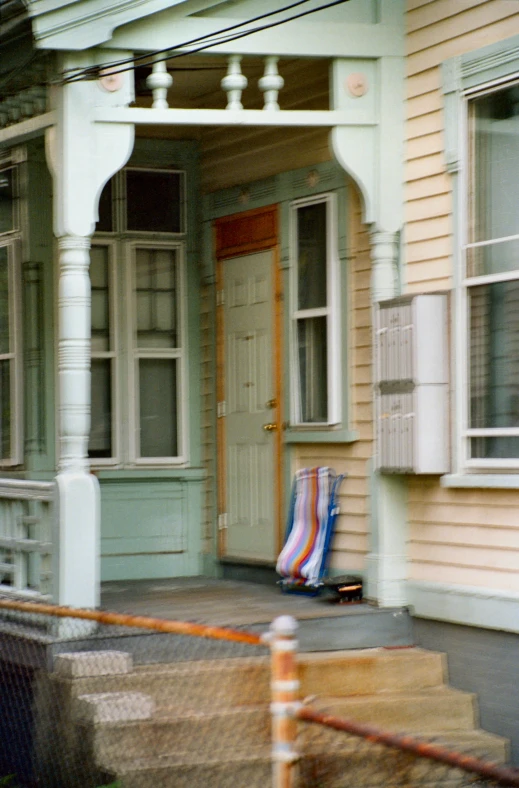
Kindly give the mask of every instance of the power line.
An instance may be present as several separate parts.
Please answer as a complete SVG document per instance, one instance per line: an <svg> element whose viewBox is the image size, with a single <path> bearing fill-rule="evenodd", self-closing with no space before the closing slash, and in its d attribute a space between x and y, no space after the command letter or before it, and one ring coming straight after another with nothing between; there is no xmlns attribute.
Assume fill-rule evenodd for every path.
<svg viewBox="0 0 519 788"><path fill-rule="evenodd" d="M142 65L148 65L154 62L164 61L198 53L207 49L258 33L323 10L349 2L349 0L333 0L317 8L309 9L280 20L226 36L221 34L224 33L301 5L310 0L298 0L298 1L275 11L267 13L243 22L224 28L218 32L190 40L166 49L157 50L146 54L109 63L93 66L77 71L62 80L63 84L97 78L101 69L106 76L131 70L138 62L145 61ZM203 42L200 46L187 52L182 51L172 56L171 52L191 46ZM119 68L120 65L132 64L125 68ZM109 72L110 67L114 70Z"/></svg>
<svg viewBox="0 0 519 788"><path fill-rule="evenodd" d="M209 34L195 38L181 44L141 55L110 62L105 66L109 68L133 63L163 54L167 55L169 52L204 41L205 39L210 40L216 35L220 35L244 26L297 7L311 1L309 0L295 0L297 1L280 9L265 13L244 21L236 23L220 30L215 33ZM92 71L97 75L99 66L89 66L79 72L74 70L74 76L80 73L85 73Z"/></svg>

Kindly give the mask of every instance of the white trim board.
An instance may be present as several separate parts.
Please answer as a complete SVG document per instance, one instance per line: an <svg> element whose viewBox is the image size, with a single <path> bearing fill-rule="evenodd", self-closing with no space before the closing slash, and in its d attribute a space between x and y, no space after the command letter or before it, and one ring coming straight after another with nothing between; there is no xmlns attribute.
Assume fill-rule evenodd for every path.
<svg viewBox="0 0 519 788"><path fill-rule="evenodd" d="M469 626L519 633L519 592L489 589L460 585L452 585L415 581L407 581L407 600L413 616L437 620Z"/></svg>

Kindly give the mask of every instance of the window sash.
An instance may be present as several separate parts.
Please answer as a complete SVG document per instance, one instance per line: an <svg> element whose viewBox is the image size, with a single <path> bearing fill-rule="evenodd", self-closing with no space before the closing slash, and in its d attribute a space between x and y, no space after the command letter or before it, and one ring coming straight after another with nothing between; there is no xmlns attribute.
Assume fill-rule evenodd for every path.
<svg viewBox="0 0 519 788"><path fill-rule="evenodd" d="M291 380L292 384L291 409L291 421L296 426L316 428L332 426L339 423L341 417L339 404L341 399L340 348L339 305L340 295L340 283L337 244L337 223L336 194L326 193L311 198L294 201L291 205L291 245L292 249L291 304ZM299 259L298 210L302 207L326 203L326 302L324 306L308 309L299 309ZM326 359L326 397L327 411L325 420L303 421L303 393L301 383L301 375L299 339L299 326L301 322L320 317L326 318L326 342L327 346Z"/></svg>
<svg viewBox="0 0 519 788"><path fill-rule="evenodd" d="M487 250L502 244L510 244L519 241L519 233L500 237L492 237L475 241L471 241L471 228L474 216L474 190L477 183L476 158L474 154L475 114L471 108L474 100L497 90L505 90L514 84L518 84L517 80L498 86L493 91L475 92L465 95L464 136L466 143L463 159L464 165L462 169L463 184L460 194L465 195L467 210L463 209L463 199L459 201L462 220L461 257L462 272L459 291L458 305L461 317L460 326L461 345L466 360L462 370L460 381L463 394L460 423L461 452L460 463L469 469L478 469L501 470L519 468L519 456L502 457L496 456L478 457L472 455L478 450L473 441L488 441L494 439L517 439L519 435L519 426L502 427L472 426L472 410L473 384L471 372L473 334L471 330L471 295L475 287L489 286L500 283L512 283L519 280L519 256L517 269L505 269L496 273L484 273L477 275L470 275L468 268L468 257L473 250ZM519 330L516 338L519 345Z"/></svg>
<svg viewBox="0 0 519 788"><path fill-rule="evenodd" d="M108 340L109 348L105 350L98 350L91 348L91 361L97 361L108 360L110 365L110 400L111 444L112 452L110 457L96 457L89 454L91 463L93 467L118 465L120 461L120 430L121 408L119 364L119 336L118 325L119 317L116 294L118 285L116 267L117 248L114 239L93 238L91 247L101 247L107 249L108 255L107 261L108 267L107 277L108 289L108 317L109 323Z"/></svg>
<svg viewBox="0 0 519 788"><path fill-rule="evenodd" d="M9 370L9 392L10 400L9 419L10 447L9 456L0 459L0 467L9 467L23 464L23 393L22 378L23 374L21 308L21 289L20 276L21 260L20 240L16 238L10 238L0 235L0 248L7 250L7 283L8 291L7 295L8 309L9 343L8 352L0 353L0 363L7 362Z"/></svg>
<svg viewBox="0 0 519 788"><path fill-rule="evenodd" d="M129 268L127 302L131 307L128 323L128 346L130 350L130 363L129 378L132 426L130 440L130 461L137 465L152 465L179 464L185 462L186 450L185 407L186 409L184 328L185 314L184 279L184 245L178 241L170 243L157 241L136 240L129 243L127 251L127 264ZM137 331L137 309L135 265L137 249L168 250L175 253L176 280L177 346L169 348L146 348L138 346ZM177 454L166 456L142 456L141 445L140 361L153 360L175 361L176 374L175 409Z"/></svg>

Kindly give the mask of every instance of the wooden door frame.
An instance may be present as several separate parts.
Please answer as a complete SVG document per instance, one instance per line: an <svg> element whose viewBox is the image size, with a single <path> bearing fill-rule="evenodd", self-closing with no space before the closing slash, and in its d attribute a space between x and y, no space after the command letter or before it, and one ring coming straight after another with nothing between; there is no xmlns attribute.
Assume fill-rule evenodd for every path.
<svg viewBox="0 0 519 788"><path fill-rule="evenodd" d="M275 494L274 511L275 543L278 554L281 548L283 515L282 421L283 391L282 349L283 327L283 298L279 243L279 204L264 207L226 216L214 221L214 246L216 262L216 395L217 403L225 401L225 375L224 306L218 294L223 291L224 263L227 259L263 251L271 251L273 260L273 314L274 358L273 374L276 405L272 412L279 429L275 432L274 477ZM216 424L217 456L217 501L218 521L220 526L220 515L227 512L226 465L226 418L217 414ZM217 558L225 558L227 548L227 529L218 527ZM244 563L253 562L244 558Z"/></svg>

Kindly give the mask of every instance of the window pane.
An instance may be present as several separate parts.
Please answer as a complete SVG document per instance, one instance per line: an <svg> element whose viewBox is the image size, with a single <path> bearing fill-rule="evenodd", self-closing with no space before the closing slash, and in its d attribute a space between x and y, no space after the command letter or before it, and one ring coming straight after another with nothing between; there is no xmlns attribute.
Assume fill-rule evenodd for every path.
<svg viewBox="0 0 519 788"><path fill-rule="evenodd" d="M473 242L503 237L519 233L519 204L516 198L519 175L519 85L515 85L475 99L471 103L472 154L471 179L472 210L469 240ZM497 249L493 265L499 265L501 261Z"/></svg>
<svg viewBox="0 0 519 788"><path fill-rule="evenodd" d="M471 438L471 458L476 459L506 459L511 458L515 459L519 457L519 437L508 437Z"/></svg>
<svg viewBox="0 0 519 788"><path fill-rule="evenodd" d="M112 178L105 185L101 194L99 204L99 219L96 225L96 231L103 232L113 232L112 200L113 191L112 184Z"/></svg>
<svg viewBox="0 0 519 788"><path fill-rule="evenodd" d="M133 231L150 231L178 233L182 231L182 198L181 173L131 170L126 170L127 218L127 229Z"/></svg>
<svg viewBox="0 0 519 788"><path fill-rule="evenodd" d="M15 173L14 169L6 169L0 171L0 233L11 231L15 229L14 210L15 184Z"/></svg>
<svg viewBox="0 0 519 788"><path fill-rule="evenodd" d="M519 269L519 240L513 240L481 247L476 247L467 249L467 276L471 277L508 272Z"/></svg>
<svg viewBox="0 0 519 788"><path fill-rule="evenodd" d="M1 455L2 460L11 458L11 404L10 381L10 366L11 362L7 359L0 362L0 449Z"/></svg>
<svg viewBox="0 0 519 788"><path fill-rule="evenodd" d="M108 247L93 245L90 254L91 304L92 351L110 351L110 321L109 298L109 251Z"/></svg>
<svg viewBox="0 0 519 788"><path fill-rule="evenodd" d="M176 254L174 250L139 248L135 253L136 310L137 316L137 346L141 348L177 348L179 343L177 320L177 273Z"/></svg>
<svg viewBox="0 0 519 788"><path fill-rule="evenodd" d="M0 354L10 353L9 307L9 282L8 259L8 247L0 247Z"/></svg>
<svg viewBox="0 0 519 788"><path fill-rule="evenodd" d="M316 317L297 321L297 332L299 367L300 414L301 422L327 422L327 399L328 395L327 384L327 317Z"/></svg>
<svg viewBox="0 0 519 788"><path fill-rule="evenodd" d="M312 205L304 206L297 209L298 259L298 309L302 310L321 307L325 307L327 303L326 285L327 277L326 267L327 257L326 220L327 203L319 203Z"/></svg>
<svg viewBox="0 0 519 788"><path fill-rule="evenodd" d="M140 359L139 364L140 427L140 457L173 457L178 455L177 400L177 359Z"/></svg>
<svg viewBox="0 0 519 788"><path fill-rule="evenodd" d="M112 363L110 359L93 359L91 363L91 388L92 392L91 409L91 427L88 453L90 458L108 458L112 456L112 445L111 368Z"/></svg>
<svg viewBox="0 0 519 788"><path fill-rule="evenodd" d="M470 428L502 428L519 427L519 282L513 281L487 285L470 288ZM519 456L518 438L497 437L472 441L473 456L500 457Z"/></svg>

